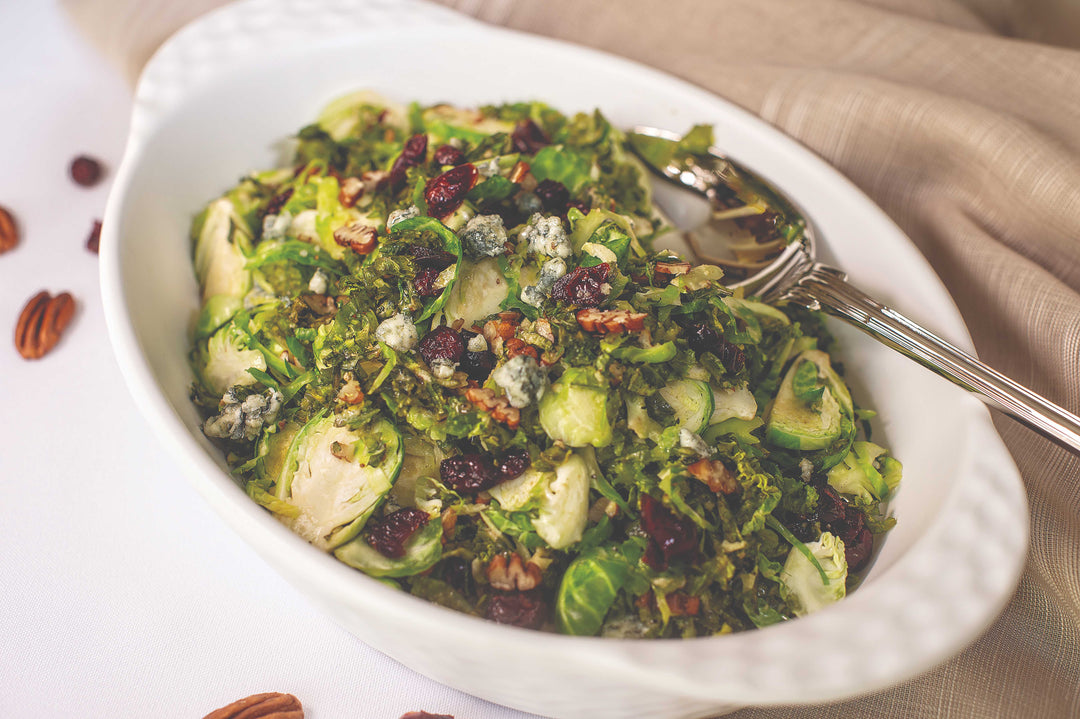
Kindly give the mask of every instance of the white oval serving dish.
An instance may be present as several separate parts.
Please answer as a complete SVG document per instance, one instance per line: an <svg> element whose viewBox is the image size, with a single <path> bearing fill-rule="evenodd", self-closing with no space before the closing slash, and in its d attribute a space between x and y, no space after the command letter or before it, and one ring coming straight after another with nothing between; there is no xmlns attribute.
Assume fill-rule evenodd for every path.
<svg viewBox="0 0 1080 719"><path fill-rule="evenodd" d="M283 141L314 117L322 103L348 90L367 87L399 101L448 101L461 105L540 98L565 111L600 109L617 125L647 124L679 131L701 121L716 125L718 144L733 158L773 180L813 217L831 258L862 287L967 349L971 342L950 298L920 254L885 214L831 167L788 137L721 99L662 73L595 51L485 26L438 7L409 0L251 0L226 6L178 32L151 60L138 86L127 151L109 199L101 243L102 289L112 343L131 391L146 417L204 497L264 558L365 642L429 677L484 698L535 713L564 717L692 717L713 715L747 705L820 702L872 691L912 677L962 649L990 624L1014 591L1027 549L1027 509L1022 483L982 404L962 391L850 328L833 326L844 346L843 359L859 399L881 412L877 429L904 464L904 482L893 507L899 521L862 586L847 599L810 617L736 635L688 640L615 640L557 636L498 625L452 612L381 585L306 544L248 498L229 476L220 453L201 435L199 418L189 400L188 327L199 301L190 261L188 230L193 213L248 171L277 165Z"/></svg>

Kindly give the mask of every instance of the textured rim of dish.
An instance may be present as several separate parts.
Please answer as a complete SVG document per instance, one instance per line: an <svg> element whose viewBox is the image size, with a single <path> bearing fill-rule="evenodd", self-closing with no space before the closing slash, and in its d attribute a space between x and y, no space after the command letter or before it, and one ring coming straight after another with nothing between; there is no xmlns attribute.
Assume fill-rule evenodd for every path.
<svg viewBox="0 0 1080 719"><path fill-rule="evenodd" d="M419 625L472 642L527 642L538 649L586 654L593 665L660 692L698 700L746 704L797 703L832 700L882 688L912 677L962 649L988 626L1011 596L1024 562L1027 539L1026 497L1014 465L978 400L971 399L973 421L965 429L968 473L951 492L929 528L893 566L837 606L796 621L730 636L679 640L625 641L552 635L506 627L456 613L388 588L307 545L246 497L190 433L160 391L132 327L121 287L121 243L116 223L133 170L152 131L196 88L219 72L243 60L273 37L275 43L325 43L407 24L415 28L453 25L467 33L512 35L516 42L540 43L589 63L617 64L638 75L649 75L726 108L726 113L761 125L786 152L819 165L819 174L858 192L849 182L799 144L724 100L655 70L593 50L482 25L446 9L410 0L247 0L214 11L179 31L158 52L145 69L137 90L127 149L108 203L102 235L102 291L110 337L131 393L163 442L180 461L197 489L257 551L327 598L396 615L410 615ZM666 671L690 645L707 652L709 666L691 674L674 675ZM947 298L937 323L963 344L970 344L956 309ZM813 645L815 662L795 661L804 654L789 650ZM212 42L227 35L230 42Z"/></svg>

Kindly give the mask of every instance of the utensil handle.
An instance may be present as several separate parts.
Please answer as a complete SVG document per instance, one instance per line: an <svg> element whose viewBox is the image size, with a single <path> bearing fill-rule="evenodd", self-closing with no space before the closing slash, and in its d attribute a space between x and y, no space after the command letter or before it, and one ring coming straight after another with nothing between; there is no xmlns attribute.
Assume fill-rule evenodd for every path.
<svg viewBox="0 0 1080 719"><path fill-rule="evenodd" d="M1005 412L1044 435L1075 451L1080 453L1080 418L990 367L896 311L878 302L847 282L845 273L826 265L815 263L805 275L783 293L784 298L841 318L949 380L973 392L989 405Z"/></svg>

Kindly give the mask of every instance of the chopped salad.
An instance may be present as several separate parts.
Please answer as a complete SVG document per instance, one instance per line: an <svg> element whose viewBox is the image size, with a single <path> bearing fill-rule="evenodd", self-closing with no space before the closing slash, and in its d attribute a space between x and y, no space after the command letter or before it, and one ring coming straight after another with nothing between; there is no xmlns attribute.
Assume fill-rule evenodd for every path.
<svg viewBox="0 0 1080 719"><path fill-rule="evenodd" d="M854 404L822 318L797 307L769 305L723 286L723 270L651 248L670 227L651 199L646 169L624 149L624 136L598 112L567 116L537 101L461 110L448 105L400 105L364 91L334 100L298 137L290 166L251 174L203 210L192 223L193 261L203 303L192 333L193 400L204 414L203 433L219 445L248 494L303 538L351 567L439 605L503 623L570 634L618 637L692 637L752 629L809 613L845 596L870 561L875 539L894 524L885 507L900 479L901 464L869 437L869 411ZM758 204L738 214L740 226L764 244L798 232L779 210ZM688 132L684 153L712 143L710 127Z"/></svg>

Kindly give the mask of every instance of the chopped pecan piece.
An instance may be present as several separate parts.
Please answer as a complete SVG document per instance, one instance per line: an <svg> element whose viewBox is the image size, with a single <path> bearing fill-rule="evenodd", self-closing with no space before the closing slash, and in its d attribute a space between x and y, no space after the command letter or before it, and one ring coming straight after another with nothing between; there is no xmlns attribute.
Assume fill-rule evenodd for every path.
<svg viewBox="0 0 1080 719"><path fill-rule="evenodd" d="M513 166L508 178L512 183L520 183L525 176L530 170L530 166L527 162L519 161Z"/></svg>
<svg viewBox="0 0 1080 719"><path fill-rule="evenodd" d="M508 399L504 396L497 396L493 390L475 387L466 389L465 396L467 400L492 416L493 419L506 425L511 429L516 429L520 423L520 410L511 406Z"/></svg>
<svg viewBox="0 0 1080 719"><path fill-rule="evenodd" d="M531 345L516 337L512 337L505 342L505 346L507 350L507 357L512 358L519 355L527 355L535 359L539 360L539 351L535 346Z"/></svg>
<svg viewBox="0 0 1080 719"><path fill-rule="evenodd" d="M337 395L337 399L348 405L357 405L363 402L365 396L360 386L359 382L354 379L349 381L343 385Z"/></svg>
<svg viewBox="0 0 1080 719"><path fill-rule="evenodd" d="M722 493L728 495L735 493L740 488L737 479L721 461L704 458L689 465L687 469L690 474L707 485L709 489L715 493Z"/></svg>
<svg viewBox="0 0 1080 719"><path fill-rule="evenodd" d="M488 580L492 587L506 591L528 591L537 587L541 580L541 572L538 566L532 563L523 563L520 556L516 553L510 555L509 561L506 554L496 555L489 563L486 572Z"/></svg>
<svg viewBox="0 0 1080 719"><path fill-rule="evenodd" d="M691 268L690 263L678 261L679 262L657 262L654 271L657 278L670 280L671 278L688 273Z"/></svg>
<svg viewBox="0 0 1080 719"><path fill-rule="evenodd" d="M332 296L322 294L306 293L301 293L298 299L307 307L318 316L323 316L333 313L337 308L336 299Z"/></svg>
<svg viewBox="0 0 1080 719"><path fill-rule="evenodd" d="M696 596L688 595L682 592L676 592L666 596L665 599L672 616L693 616L697 615L700 609L700 598Z"/></svg>
<svg viewBox="0 0 1080 719"><path fill-rule="evenodd" d="M519 321L519 317L515 314L505 318L503 315L508 313L500 313L498 320L490 320L483 326L483 334L487 342L490 349L494 352L498 353L504 342L514 337Z"/></svg>
<svg viewBox="0 0 1080 719"><path fill-rule="evenodd" d="M353 207L365 192L365 184L362 179L355 177L347 177L341 181L339 196L339 201L345 207Z"/></svg>
<svg viewBox="0 0 1080 719"><path fill-rule="evenodd" d="M537 334L551 342L555 343L555 337L553 329L548 319L542 317L537 319L534 325L534 329Z"/></svg>
<svg viewBox="0 0 1080 719"><path fill-rule="evenodd" d="M591 308L587 308L578 311L576 317L579 324L586 331L599 334L613 334L625 331L640 331L644 326L645 313L632 312L625 310L599 310Z"/></svg>
<svg viewBox="0 0 1080 719"><path fill-rule="evenodd" d="M377 233L376 228L363 222L356 222L337 228L332 235L338 245L349 248L359 254L369 254L374 250L377 242Z"/></svg>

